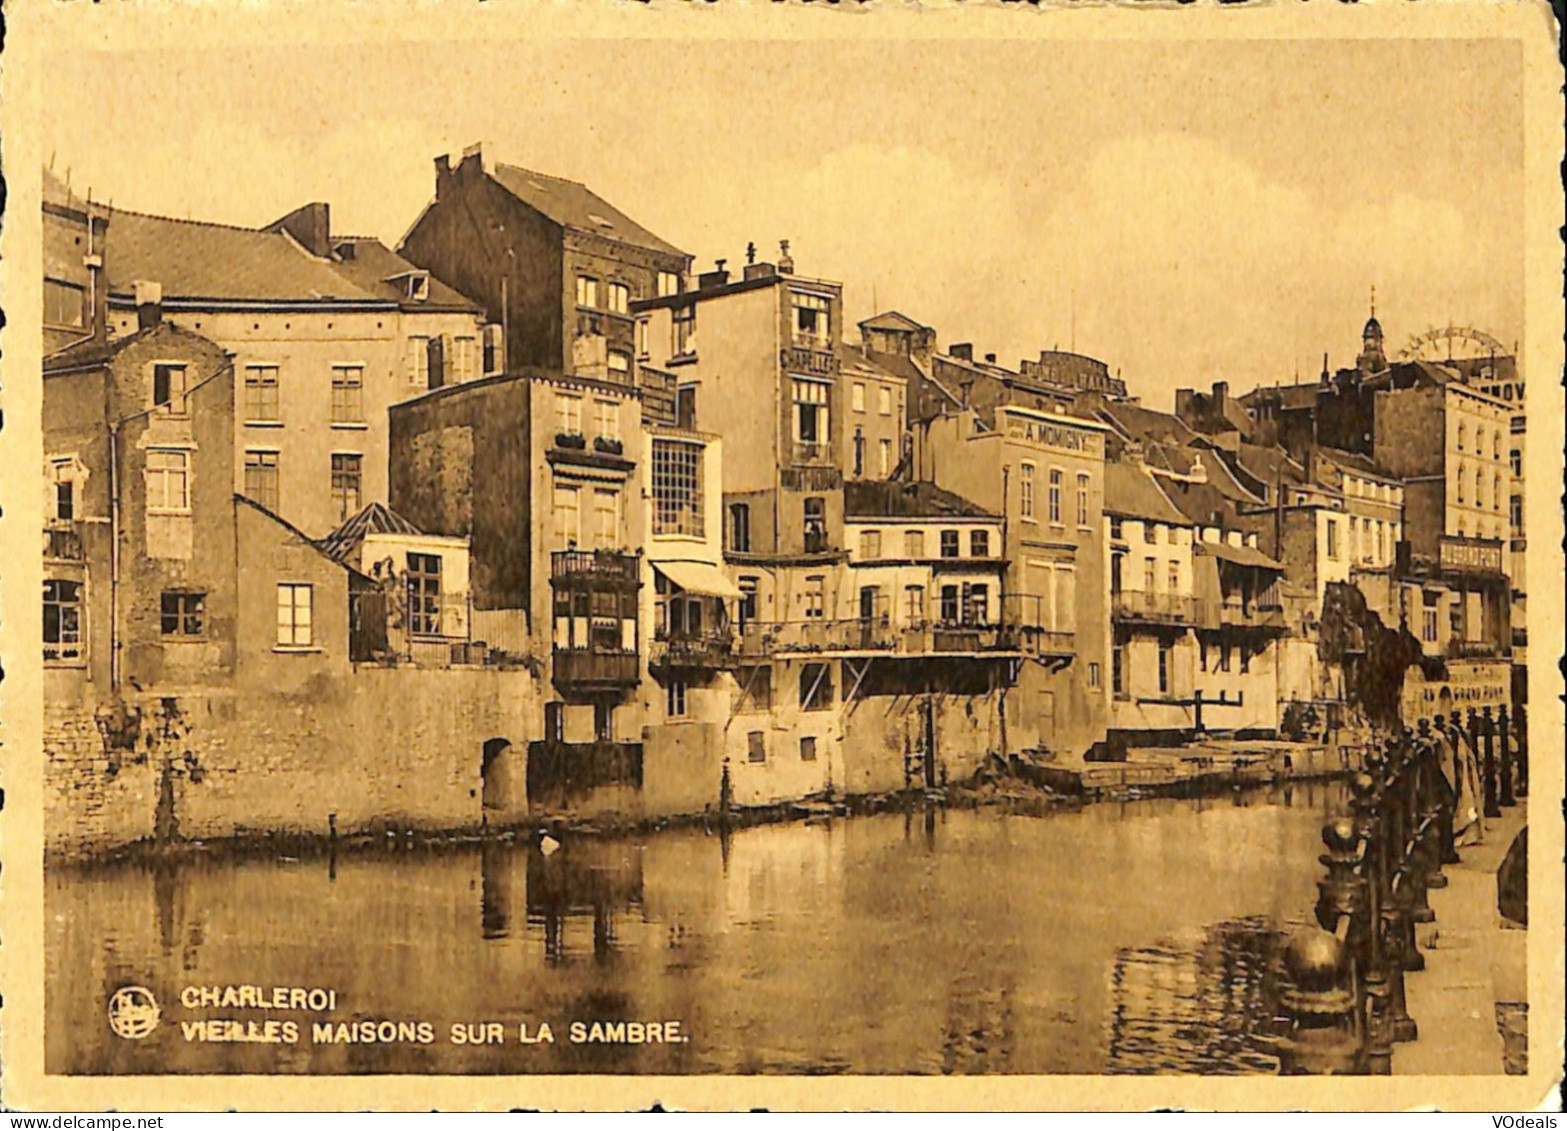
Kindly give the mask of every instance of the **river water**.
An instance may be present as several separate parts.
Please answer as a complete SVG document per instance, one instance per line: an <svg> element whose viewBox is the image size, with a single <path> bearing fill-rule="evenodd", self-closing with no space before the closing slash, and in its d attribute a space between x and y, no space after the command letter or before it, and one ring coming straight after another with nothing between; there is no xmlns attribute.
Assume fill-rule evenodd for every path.
<svg viewBox="0 0 1567 1131"><path fill-rule="evenodd" d="M726 839L691 828L616 840L574 838L548 856L531 843L361 850L304 857L186 858L49 870L46 1048L49 1072L557 1073L1235 1073L1275 1071L1262 1036L1273 1026L1277 958L1284 933L1310 916L1323 820L1342 811L1341 787L1304 784L1202 800L1147 799L1025 817L996 810L922 810L742 829ZM336 1011L328 1014L182 1005L186 986L322 987L336 991ZM572 1021L678 1021L683 1043L572 1043ZM110 1031L106 1002L125 984L149 988L162 1013L150 1037L129 1040ZM318 1039L314 1022L427 1021L432 1039L344 1044ZM298 1021L297 1042L243 1043L189 1040L190 1021ZM454 1044L452 1025L500 1023L501 1044ZM520 1040L548 1023L554 1043Z"/></svg>

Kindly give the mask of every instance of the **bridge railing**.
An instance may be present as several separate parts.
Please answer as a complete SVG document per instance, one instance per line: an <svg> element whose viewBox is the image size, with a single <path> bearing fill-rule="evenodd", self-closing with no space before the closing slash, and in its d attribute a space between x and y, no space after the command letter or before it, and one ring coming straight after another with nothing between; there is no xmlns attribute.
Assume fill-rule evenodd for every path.
<svg viewBox="0 0 1567 1131"><path fill-rule="evenodd" d="M1416 941L1415 924L1435 921L1427 893L1448 883L1442 867L1458 862L1454 815L1472 813L1475 822L1497 817L1527 791L1527 731L1521 708L1512 719L1506 707L1420 720L1416 732L1402 729L1366 756L1364 771L1351 778L1351 811L1323 826L1325 877L1318 882L1317 924L1294 937L1284 957L1286 985L1281 1002L1288 1026L1277 1042L1281 1075L1389 1074L1393 1045L1418 1038L1418 1022L1408 1012L1405 976L1423 970L1426 963Z"/></svg>

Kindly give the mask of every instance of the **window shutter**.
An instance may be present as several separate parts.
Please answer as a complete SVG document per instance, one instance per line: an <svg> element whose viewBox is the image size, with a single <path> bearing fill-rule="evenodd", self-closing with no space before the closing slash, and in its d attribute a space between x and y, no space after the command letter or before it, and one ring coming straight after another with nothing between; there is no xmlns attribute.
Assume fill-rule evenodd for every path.
<svg viewBox="0 0 1567 1131"><path fill-rule="evenodd" d="M428 388L433 389L441 388L445 383L444 365L445 355L445 344L444 337L432 335L427 344L428 358Z"/></svg>

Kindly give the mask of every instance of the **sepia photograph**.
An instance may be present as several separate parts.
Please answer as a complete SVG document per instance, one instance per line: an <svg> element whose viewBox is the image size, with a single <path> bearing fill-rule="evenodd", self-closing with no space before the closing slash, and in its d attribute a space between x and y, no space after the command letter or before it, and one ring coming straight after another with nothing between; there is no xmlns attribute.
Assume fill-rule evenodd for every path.
<svg viewBox="0 0 1567 1131"><path fill-rule="evenodd" d="M1202 1079L1208 1108L1268 1107L1290 1077L1294 1107L1375 1109L1428 1090L1444 1108L1534 1110L1561 1079L1561 540L1560 75L1549 8L1456 5L1454 31L1343 5L1297 36L1280 10L1256 27L1127 12L812 10L603 9L588 35L481 5L421 22L330 3L312 30L302 8L35 12L10 42L31 60L6 116L3 733L7 1092L20 1059L80 1108L241 1106L240 1077L291 1106L398 1106L395 1096L486 1095L463 1106L624 1107L686 1092L685 1106L751 1107L770 1078L869 1078L853 1106L1055 1106L1039 1077L1076 1078L1073 1106L1149 1106L1174 1092L1116 1091L1135 1077ZM997 1101L902 1090L904 1078L1013 1081ZM618 1102L542 1084L585 1077L656 1080ZM508 1085L506 1093L418 1091L421 1083ZM1530 804L1544 812L1530 891ZM774 1106L828 1104L830 1083Z"/></svg>

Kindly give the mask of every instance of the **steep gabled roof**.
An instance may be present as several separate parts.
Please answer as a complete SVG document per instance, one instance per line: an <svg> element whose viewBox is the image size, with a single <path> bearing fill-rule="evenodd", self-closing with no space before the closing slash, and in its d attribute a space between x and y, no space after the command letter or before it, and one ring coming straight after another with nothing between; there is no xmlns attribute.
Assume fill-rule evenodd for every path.
<svg viewBox="0 0 1567 1131"><path fill-rule="evenodd" d="M436 310L480 312L479 305L432 275L428 275L428 298L422 301L408 301L404 288L395 280L400 276L413 272L429 274L394 252L377 239L370 237L333 237L334 250L352 244L352 256L335 259L331 265L353 284L387 299L399 302L408 311Z"/></svg>
<svg viewBox="0 0 1567 1131"><path fill-rule="evenodd" d="M315 543L320 550L335 561L346 563L359 549L368 534L382 534L423 535L423 531L381 502L372 502L346 520L336 529Z"/></svg>
<svg viewBox="0 0 1567 1131"><path fill-rule="evenodd" d="M331 302L388 305L386 297L353 281L331 261L313 256L287 234L113 209L106 253L110 295L131 295L135 281L145 280L161 284L164 299L190 299Z"/></svg>
<svg viewBox="0 0 1567 1131"><path fill-rule="evenodd" d="M1174 504L1146 468L1130 461L1110 460L1105 462L1104 481L1104 512L1117 516L1181 526L1188 525L1188 519Z"/></svg>
<svg viewBox="0 0 1567 1131"><path fill-rule="evenodd" d="M846 519L875 518L952 518L959 517L1000 519L995 515L953 492L926 481L909 482L895 481L849 481L844 484L844 511Z"/></svg>
<svg viewBox="0 0 1567 1131"><path fill-rule="evenodd" d="M496 164L492 178L514 196L558 224L635 246L679 256L688 255L642 226L581 183L533 171L514 165Z"/></svg>

